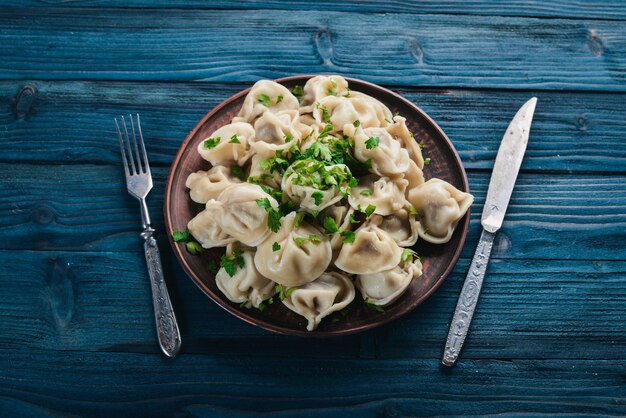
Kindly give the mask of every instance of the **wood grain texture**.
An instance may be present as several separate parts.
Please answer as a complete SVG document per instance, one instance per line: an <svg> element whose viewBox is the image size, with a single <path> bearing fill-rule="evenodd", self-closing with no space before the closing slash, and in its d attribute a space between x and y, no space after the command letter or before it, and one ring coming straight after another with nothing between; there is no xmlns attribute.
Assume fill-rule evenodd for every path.
<svg viewBox="0 0 626 418"><path fill-rule="evenodd" d="M425 1L416 1L399 0L391 2L382 0L351 0L338 2L327 0L315 0L311 1L299 0L247 0L242 1L222 0L207 2L199 0L173 0L168 1L126 0L0 0L0 6L9 7L91 7L150 8L217 9L237 10L242 9L284 9L302 11L333 11L381 13L440 14L460 14L506 16L576 18L587 18L622 20L626 19L626 8L622 2L613 0L595 0L583 2L575 2L567 0L558 0L547 2L535 0L521 0L502 2L496 2L485 0L477 0L470 2L459 2L451 0Z"/></svg>
<svg viewBox="0 0 626 418"><path fill-rule="evenodd" d="M223 100L251 85L251 83L231 85L198 83L84 82L0 81L0 140L3 145L0 162L119 164L119 149L112 119L122 113L137 112L141 114L150 160L153 165L169 165L181 142L198 120ZM626 173L626 141L622 133L626 130L626 94L587 93L577 92L442 90L396 87L393 89L425 110L449 134L467 169L491 169L503 133L518 108L532 95L539 98L528 148L522 170L570 172L605 172Z"/></svg>
<svg viewBox="0 0 626 418"><path fill-rule="evenodd" d="M57 166L6 164L0 166L0 231L11 239L0 242L0 249L45 249L123 251L141 251L138 205L134 199L127 195L121 166L74 165ZM626 249L620 243L626 241L626 179L622 176L564 175L542 175L522 173L518 179L504 225L496 239L492 256L498 258L598 259L617 260L626 258ZM479 221L489 179L489 173L469 172L470 190L475 196L468 243L477 242L480 225ZM158 231L163 231L162 198L167 168L154 168L153 173L155 187L149 196L151 216ZM470 257L474 248L466 248L464 254ZM563 242L577 247L575 252Z"/></svg>
<svg viewBox="0 0 626 418"><path fill-rule="evenodd" d="M264 360L246 357L232 358L188 355L173 359L129 353L55 352L32 350L28 353L2 352L0 366L5 371L0 389L4 410L16 411L44 408L55 413L77 413L93 416L261 416L277 412L284 416L446 416L559 414L582 416L619 416L625 413L624 361L468 361L451 370L443 370L432 360L408 360L326 359L322 365L317 359L294 357L291 362L282 357L271 357ZM40 380L55 375L54 384L42 385ZM147 370L162 370L164 373L146 373Z"/></svg>
<svg viewBox="0 0 626 418"><path fill-rule="evenodd" d="M24 267L6 274L0 285L0 310L0 329L11 330L0 337L0 348L59 351L136 352L158 356L160 352L155 335L149 283L142 253L47 252L37 251L0 251L0 262ZM623 348L626 343L623 320L626 309L626 261L522 260L496 259L490 265L470 336L463 351L462 362L471 359L612 359L623 360ZM163 253L166 278L180 324L184 344L182 356L193 354L231 358L244 357L262 359L275 356L327 360L331 358L436 359L441 354L448 326L470 259L461 259L449 279L428 301L406 316L381 328L354 336L317 340L274 335L242 322L224 311L202 294L176 264L170 250Z"/></svg>
<svg viewBox="0 0 626 418"><path fill-rule="evenodd" d="M174 14L152 9L11 9L0 10L0 55L6 57L0 64L0 79L19 79L201 80L217 82L239 82L304 73L336 72L382 84L517 89L521 88L626 91L626 34L620 21L545 19L439 15L363 14L324 11L312 14L270 10L242 11L176 10Z"/></svg>

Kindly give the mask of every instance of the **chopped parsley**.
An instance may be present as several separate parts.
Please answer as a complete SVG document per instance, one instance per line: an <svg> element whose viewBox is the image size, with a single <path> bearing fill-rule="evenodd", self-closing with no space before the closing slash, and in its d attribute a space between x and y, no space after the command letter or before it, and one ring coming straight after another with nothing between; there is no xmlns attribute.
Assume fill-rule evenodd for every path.
<svg viewBox="0 0 626 418"><path fill-rule="evenodd" d="M276 242L275 241L272 245L272 250L275 252L280 250L281 249L281 245Z"/></svg>
<svg viewBox="0 0 626 418"><path fill-rule="evenodd" d="M343 243L353 243L355 239L355 234L353 231L345 230L343 231L342 231L340 235L343 237Z"/></svg>
<svg viewBox="0 0 626 418"><path fill-rule="evenodd" d="M394 117L399 116L400 116L399 112L397 111L393 113L393 115Z"/></svg>
<svg viewBox="0 0 626 418"><path fill-rule="evenodd" d="M265 210L268 214L268 225L269 229L275 233L279 230L281 225L280 220L282 216L281 212L273 208L268 198L256 199L257 205Z"/></svg>
<svg viewBox="0 0 626 418"><path fill-rule="evenodd" d="M313 234L306 237L296 237L295 240L296 244L300 247L306 242L308 241L314 244L317 244L321 242L321 238L317 235Z"/></svg>
<svg viewBox="0 0 626 418"><path fill-rule="evenodd" d="M280 93L277 97L276 104L277 102L277 104L282 102L284 98L285 97L281 94Z"/></svg>
<svg viewBox="0 0 626 418"><path fill-rule="evenodd" d="M378 138L380 137L369 137L365 142L366 148L369 149L373 149L379 146L380 139Z"/></svg>
<svg viewBox="0 0 626 418"><path fill-rule="evenodd" d="M431 161L431 158L425 158L424 161L424 165L430 165Z"/></svg>
<svg viewBox="0 0 626 418"><path fill-rule="evenodd" d="M360 122L358 119L354 121L353 124L354 127L357 128L360 126Z"/></svg>
<svg viewBox="0 0 626 418"><path fill-rule="evenodd" d="M351 91L349 87L345 90L347 90L345 94L342 96L347 98L351 97L351 93L350 95Z"/></svg>
<svg viewBox="0 0 626 418"><path fill-rule="evenodd" d="M296 85L291 89L291 93L299 100L300 100L304 93L303 88L302 86L298 85Z"/></svg>
<svg viewBox="0 0 626 418"><path fill-rule="evenodd" d="M318 206L319 206L322 201L323 197L323 194L320 192L316 192L318 191L311 193L311 196L314 200L315 205Z"/></svg>
<svg viewBox="0 0 626 418"><path fill-rule="evenodd" d="M230 138L229 143L237 144L241 144L241 143L238 137L238 134L235 134Z"/></svg>
<svg viewBox="0 0 626 418"><path fill-rule="evenodd" d="M219 270L219 267L215 260L212 259L207 262L207 267L210 272L216 275Z"/></svg>
<svg viewBox="0 0 626 418"><path fill-rule="evenodd" d="M323 105L322 106L319 102L317 103L316 104L316 108L322 111L322 119L325 123L329 123L331 121L331 117L330 112L329 112L327 107Z"/></svg>
<svg viewBox="0 0 626 418"><path fill-rule="evenodd" d="M364 212L366 215L366 217L370 217L375 211L376 210L376 206L372 204L369 204L366 208Z"/></svg>
<svg viewBox="0 0 626 418"><path fill-rule="evenodd" d="M283 138L285 143L291 142L294 138L295 137L291 134L288 134Z"/></svg>
<svg viewBox="0 0 626 418"><path fill-rule="evenodd" d="M237 165L235 165L231 167L231 172L233 176L241 180L244 180L246 176L244 171L243 168Z"/></svg>
<svg viewBox="0 0 626 418"><path fill-rule="evenodd" d="M327 216L323 218L323 226L325 230L326 234L330 235L335 233L338 232L338 227L335 220L331 217Z"/></svg>
<svg viewBox="0 0 626 418"><path fill-rule="evenodd" d="M365 305L369 308L378 312L384 312L384 308L375 304L368 298L367 297L364 301Z"/></svg>
<svg viewBox="0 0 626 418"><path fill-rule="evenodd" d="M282 301L290 296L296 289L295 287L288 288L278 283L275 287L276 294L277 292L281 301Z"/></svg>
<svg viewBox="0 0 626 418"><path fill-rule="evenodd" d="M227 255L222 256L220 261L220 265L231 277L235 275L237 268L243 268L245 265L245 261L243 257L243 251L237 247L230 256L225 256Z"/></svg>
<svg viewBox="0 0 626 418"><path fill-rule="evenodd" d="M175 242L186 242L189 240L190 234L189 230L185 229L184 231L175 231L172 233L172 237Z"/></svg>
<svg viewBox="0 0 626 418"><path fill-rule="evenodd" d="M221 137L210 137L204 141L204 147L208 149L212 149L216 147L220 142L221 141Z"/></svg>
<svg viewBox="0 0 626 418"><path fill-rule="evenodd" d="M350 214L349 217L349 222L352 224L359 224L360 222L359 220L355 219L353 214Z"/></svg>
<svg viewBox="0 0 626 418"><path fill-rule="evenodd" d="M186 248L189 253L193 255L197 255L205 251L204 250L204 249L198 242L194 241L190 241L186 243Z"/></svg>
<svg viewBox="0 0 626 418"><path fill-rule="evenodd" d="M419 212L411 205L408 206L409 214L417 216L419 216Z"/></svg>
<svg viewBox="0 0 626 418"><path fill-rule="evenodd" d="M298 228L301 224L306 214L305 212L297 212L294 222L294 226Z"/></svg>
<svg viewBox="0 0 626 418"><path fill-rule="evenodd" d="M269 107L271 106L271 100L269 96L265 94L259 94L257 97L258 102L263 104L264 106Z"/></svg>
<svg viewBox="0 0 626 418"><path fill-rule="evenodd" d="M371 196L372 194L372 190L368 189L365 189L360 192L360 195L367 196Z"/></svg>
<svg viewBox="0 0 626 418"><path fill-rule="evenodd" d="M410 261L414 258L419 259L419 258L416 252L409 248L404 248L401 257L401 261L405 262Z"/></svg>

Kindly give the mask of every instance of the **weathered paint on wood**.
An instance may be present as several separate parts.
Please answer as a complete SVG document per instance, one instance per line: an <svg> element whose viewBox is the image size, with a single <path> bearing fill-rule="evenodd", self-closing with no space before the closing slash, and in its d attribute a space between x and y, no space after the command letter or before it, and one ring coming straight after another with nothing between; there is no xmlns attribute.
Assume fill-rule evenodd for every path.
<svg viewBox="0 0 626 418"><path fill-rule="evenodd" d="M150 83L6 81L0 83L0 139L3 144L0 162L119 164L119 149L112 119L122 113L139 112L142 118L151 163L169 165L181 142L201 117L226 98L252 84L231 85L198 83ZM468 169L490 169L503 134L510 120L520 106L532 95L539 98L529 144L522 170L570 172L583 171L626 173L626 141L623 134L626 130L626 94L577 92L442 90L397 87L393 89L429 113L450 137Z"/></svg>
<svg viewBox="0 0 626 418"><path fill-rule="evenodd" d="M495 1L483 0L476 0L469 2L459 2L452 0L436 0L416 1L399 0L391 2L383 0L345 0L340 2L328 0L237 0L220 0L208 2L200 0L176 0L164 2L145 0L1 0L0 6L17 7L43 7L48 8L56 6L63 7L119 7L205 9L249 10L262 9L283 9L296 10L300 13L319 11L345 11L349 12L431 14L458 14L508 16L576 18L591 18L621 20L626 19L626 7L622 2L613 0L593 0L585 2L577 2L558 0L547 2L536 0Z"/></svg>
<svg viewBox="0 0 626 418"><path fill-rule="evenodd" d="M505 360L535 358L539 346L543 359L622 359L626 337L623 332L623 318L626 313L626 261L533 260L497 259L492 261L472 330L463 353L463 359L496 359ZM7 273L6 280L0 282L0 308L4 313L0 318L0 329L12 330L0 342L0 348L45 349L55 351L117 351L158 354L145 262L141 253L18 251L0 251L0 262L24 265L23 269ZM312 340L274 335L237 320L204 296L175 264L171 252L164 248L167 281L183 325L184 355L191 354L226 357L250 356L262 359L272 355L292 358L317 358L323 361L328 358L435 359L440 355L453 308L470 260L462 257L451 276L434 296L409 315L384 327L360 335L322 340Z"/></svg>
<svg viewBox="0 0 626 418"><path fill-rule="evenodd" d="M3 232L13 238L0 243L1 249L47 249L125 251L142 251L138 227L139 223L137 202L127 195L121 166L70 165L62 166L16 165L0 165L0 226ZM544 258L617 260L626 258L626 247L619 244L626 241L626 180L623 176L557 175L546 176L528 173L520 175L502 230L495 242L492 256L498 258ZM480 216L489 179L488 173L471 172L469 176L471 190L476 198L472 213L471 231L467 242L475 242L478 238ZM162 199L167 168L154 168L153 173L155 188L148 198L156 228L162 231ZM562 245L564 241L576 246L576 251ZM471 254L474 249L466 247L466 254Z"/></svg>
<svg viewBox="0 0 626 418"><path fill-rule="evenodd" d="M171 81L198 80L217 82L240 82L303 73L334 73L347 74L382 84L518 89L522 88L626 91L626 32L622 21L546 19L440 15L364 14L337 12L296 13L292 11L262 10L249 11L177 10L172 13L151 9L0 9L0 56L6 57L0 63L0 79L163 80Z"/></svg>

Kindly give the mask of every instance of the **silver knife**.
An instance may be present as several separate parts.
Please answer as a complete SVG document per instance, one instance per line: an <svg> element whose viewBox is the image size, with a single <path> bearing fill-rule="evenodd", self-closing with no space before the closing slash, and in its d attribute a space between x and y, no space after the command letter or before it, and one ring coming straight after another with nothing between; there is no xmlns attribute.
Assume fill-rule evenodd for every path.
<svg viewBox="0 0 626 418"><path fill-rule="evenodd" d="M537 100L534 96L521 107L507 128L498 151L483 210L481 222L483 228L479 242L463 286L450 327L443 356L442 363L447 366L453 366L457 360L469 329L470 325L478 300L495 236L502 224L528 142L530 128Z"/></svg>

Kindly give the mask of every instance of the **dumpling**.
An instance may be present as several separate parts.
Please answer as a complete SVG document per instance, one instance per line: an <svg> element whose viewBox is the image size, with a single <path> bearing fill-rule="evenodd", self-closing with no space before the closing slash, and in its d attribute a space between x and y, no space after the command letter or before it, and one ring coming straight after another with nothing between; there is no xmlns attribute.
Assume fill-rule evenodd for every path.
<svg viewBox="0 0 626 418"><path fill-rule="evenodd" d="M282 173L277 170L272 173L263 169L261 162L267 158L258 155L254 155L250 161L250 168L249 177L250 181L254 180L273 188L279 188L281 184L282 178Z"/></svg>
<svg viewBox="0 0 626 418"><path fill-rule="evenodd" d="M352 125L346 125L343 133L354 138L354 157L361 162L371 161L371 167L370 171L381 176L396 176L401 175L406 172L409 167L410 160L408 151L402 147L401 143L392 137L386 129L382 128L369 128L355 127Z"/></svg>
<svg viewBox="0 0 626 418"><path fill-rule="evenodd" d="M314 280L324 272L330 263L332 255L332 250L329 240L315 228L303 220L299 226L295 226L296 212L292 212L281 219L282 225L277 233L271 233L258 247L254 259L256 267L262 275L282 285L290 287L301 286Z"/></svg>
<svg viewBox="0 0 626 418"><path fill-rule="evenodd" d="M438 244L448 242L451 237L458 222L468 210L473 201L473 195L460 191L450 184L440 179L434 178L409 191L408 200L418 212L420 220L418 227L418 233L421 238L429 242Z"/></svg>
<svg viewBox="0 0 626 418"><path fill-rule="evenodd" d="M414 188L424 183L425 181L424 176L422 171L413 160L410 160L408 169L403 177L408 181L408 185L404 193L408 196L408 192Z"/></svg>
<svg viewBox="0 0 626 418"><path fill-rule="evenodd" d="M289 110L276 113L266 112L256 120L254 125L255 133L254 139L249 142L252 149L256 154L266 158L274 157L277 151L286 151L291 147L302 137L302 131L307 129L300 126L298 110Z"/></svg>
<svg viewBox="0 0 626 418"><path fill-rule="evenodd" d="M253 260L255 251L243 249L240 255L243 260L243 267L237 267L235 274L231 277L222 266L216 275L216 284L220 291L231 301L237 303L242 303L247 302L246 306L258 308L262 302L275 294L275 284L270 280L262 276L256 268ZM232 252L227 251L227 255L232 255Z"/></svg>
<svg viewBox="0 0 626 418"><path fill-rule="evenodd" d="M207 204L207 208L198 214L188 222L188 229L191 235L200 243L203 248L223 247L237 240L223 231L221 227L216 221L215 217L218 210L221 210L221 205L217 202L213 200Z"/></svg>
<svg viewBox="0 0 626 418"><path fill-rule="evenodd" d="M265 192L257 185L242 183L228 188L218 196L217 201L213 206L221 206L216 212L215 219L224 232L246 245L251 246L255 246L262 242L269 234L268 223L268 212L257 204L257 200L267 198L274 209L278 208L278 204L275 199Z"/></svg>
<svg viewBox="0 0 626 418"><path fill-rule="evenodd" d="M320 323L322 319L334 312L339 311L351 303L355 296L354 284L343 274L336 272L326 272L314 281L299 287L294 290L288 297L283 300L283 304L292 311L306 318L308 322L307 331L314 331Z"/></svg>
<svg viewBox="0 0 626 418"><path fill-rule="evenodd" d="M382 217L380 228L389 234L397 243L400 247L409 247L413 245L417 242L419 221L410 212L407 208L403 208L390 215Z"/></svg>
<svg viewBox="0 0 626 418"><path fill-rule="evenodd" d="M190 174L186 181L186 185L190 190L190 198L197 203L205 203L212 199L215 199L223 191L234 184L243 182L232 175L230 166L214 166L208 171L200 171Z"/></svg>
<svg viewBox="0 0 626 418"><path fill-rule="evenodd" d="M406 206L405 192L408 182L407 180L400 178L391 179L387 177L378 177L374 175L369 175L361 178L358 185L352 188L351 193L348 198L350 205L357 210L365 210L369 204L376 206L374 213L385 216L392 214Z"/></svg>
<svg viewBox="0 0 626 418"><path fill-rule="evenodd" d="M254 84L247 96L237 117L232 120L235 122L244 122L253 123L256 119L264 113L269 111L275 113L285 110L298 110L299 103L296 97L285 87L275 82L268 80L260 80Z"/></svg>
<svg viewBox="0 0 626 418"><path fill-rule="evenodd" d="M214 166L228 164L235 162L239 165L243 165L249 157L248 148L248 144L254 137L255 132L253 127L249 123L241 122L233 122L218 129L198 145L198 151L203 159L207 160Z"/></svg>
<svg viewBox="0 0 626 418"><path fill-rule="evenodd" d="M346 272L356 274L370 274L390 269L397 265L401 260L402 250L389 234L379 227L381 221L381 217L371 217L368 221L358 228L355 232L354 241L351 243L344 243L334 264L340 269Z"/></svg>
<svg viewBox="0 0 626 418"><path fill-rule="evenodd" d="M363 95L360 97L340 97L330 96L323 98L314 104L312 110L313 116L318 124L324 125L329 122L333 127L332 133L344 130L344 126L353 124L358 120L361 126L365 128L374 127L382 127L388 125L387 120L391 120L391 113L383 104L368 96Z"/></svg>
<svg viewBox="0 0 626 418"><path fill-rule="evenodd" d="M341 248L344 236L343 238L340 232L352 230L355 225L350 221L354 214L354 209L346 205L335 204L330 206L322 211L322 214L317 217L323 224L325 216L331 218L336 224L338 231L330 236L330 240L333 251L339 250Z"/></svg>
<svg viewBox="0 0 626 418"><path fill-rule="evenodd" d="M315 76L307 81L303 89L302 106L308 106L320 101L323 98L329 96L343 96L347 94L349 90L347 81L343 77L336 75L332 75L330 76Z"/></svg>
<svg viewBox="0 0 626 418"><path fill-rule="evenodd" d="M356 285L365 300L369 303L380 306L385 306L390 304L396 300L406 291L412 280L422 275L422 265L418 258L405 261L389 270L371 274L358 275L356 281Z"/></svg>
<svg viewBox="0 0 626 418"><path fill-rule="evenodd" d="M424 163L424 159L419 145L415 140L406 125L406 118L399 116L394 116L393 123L386 128L389 133L400 142L407 151L411 160L413 160L417 165L419 169L423 169Z"/></svg>
<svg viewBox="0 0 626 418"><path fill-rule="evenodd" d="M322 174L329 172L331 173L336 172L345 177L349 176L350 172L347 166L340 164L330 165L326 166L322 163L316 161L304 160L300 160L289 167L285 173L281 185L283 193L291 200L300 206L300 208L310 212L320 211L340 200L343 196L339 188L326 184L322 184ZM313 185L313 181L320 183Z"/></svg>

